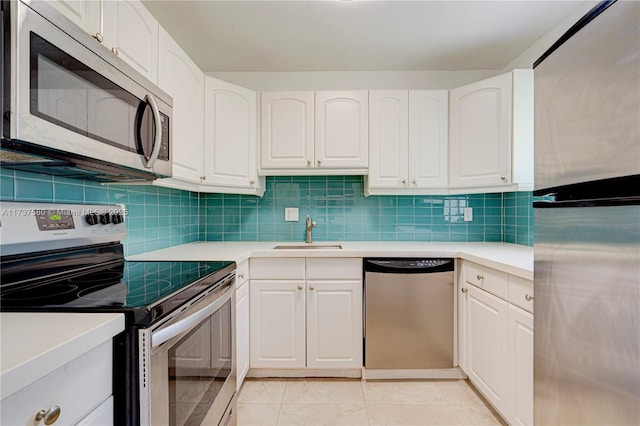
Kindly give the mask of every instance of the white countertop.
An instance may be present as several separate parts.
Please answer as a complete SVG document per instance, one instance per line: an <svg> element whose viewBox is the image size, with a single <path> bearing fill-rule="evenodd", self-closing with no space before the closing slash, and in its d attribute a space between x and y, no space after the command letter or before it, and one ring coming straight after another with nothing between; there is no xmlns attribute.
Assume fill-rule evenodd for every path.
<svg viewBox="0 0 640 426"><path fill-rule="evenodd" d="M343 249L297 249L275 250L275 245L305 245L305 243L289 242L284 243L270 242L198 242L181 245L137 255L129 256L127 260L158 261L231 261L240 262L252 257L419 257L455 257L471 261L509 273L529 280L533 280L533 248L509 243L491 243L477 242L465 243L443 242L426 243L416 242L379 242L375 241L357 242L322 242L313 243L317 245L341 244Z"/></svg>
<svg viewBox="0 0 640 426"><path fill-rule="evenodd" d="M12 313L2 312L0 316L0 400L9 396L111 338L124 330L124 315L105 313Z"/></svg>

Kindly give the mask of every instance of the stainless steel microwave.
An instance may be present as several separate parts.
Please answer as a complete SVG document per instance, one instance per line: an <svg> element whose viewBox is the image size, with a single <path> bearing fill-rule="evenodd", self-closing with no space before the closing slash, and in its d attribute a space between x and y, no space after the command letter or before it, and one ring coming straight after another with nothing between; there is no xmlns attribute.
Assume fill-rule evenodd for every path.
<svg viewBox="0 0 640 426"><path fill-rule="evenodd" d="M150 180L171 175L171 136L172 100L169 96L92 38L44 1L2 1L3 90L2 146L0 159L2 167L101 181L129 181Z"/></svg>

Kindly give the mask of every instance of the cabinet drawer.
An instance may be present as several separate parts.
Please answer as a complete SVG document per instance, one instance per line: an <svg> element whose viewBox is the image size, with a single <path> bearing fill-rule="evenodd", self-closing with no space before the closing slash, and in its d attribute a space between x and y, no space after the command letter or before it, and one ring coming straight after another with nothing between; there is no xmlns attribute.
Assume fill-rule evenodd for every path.
<svg viewBox="0 0 640 426"><path fill-rule="evenodd" d="M112 392L112 341L109 340L40 379L2 401L0 423L4 425L34 425L34 416L41 410L47 410L52 407L56 406L60 407L60 415L56 424L74 424L93 410L110 396Z"/></svg>
<svg viewBox="0 0 640 426"><path fill-rule="evenodd" d="M236 289L240 288L244 283L248 281L249 277L249 260L245 260L237 264L236 271Z"/></svg>
<svg viewBox="0 0 640 426"><path fill-rule="evenodd" d="M306 258L306 275L307 279L353 279L362 280L362 258Z"/></svg>
<svg viewBox="0 0 640 426"><path fill-rule="evenodd" d="M305 258L255 258L250 260L250 267L251 279L270 279L277 280L300 279L305 279Z"/></svg>
<svg viewBox="0 0 640 426"><path fill-rule="evenodd" d="M468 283L481 288L503 299L507 300L507 274L499 271L476 264L468 262L463 262L463 270L464 280Z"/></svg>
<svg viewBox="0 0 640 426"><path fill-rule="evenodd" d="M534 289L532 281L522 278L510 275L508 279L508 301L513 304L520 307L529 312L533 313L533 291Z"/></svg>

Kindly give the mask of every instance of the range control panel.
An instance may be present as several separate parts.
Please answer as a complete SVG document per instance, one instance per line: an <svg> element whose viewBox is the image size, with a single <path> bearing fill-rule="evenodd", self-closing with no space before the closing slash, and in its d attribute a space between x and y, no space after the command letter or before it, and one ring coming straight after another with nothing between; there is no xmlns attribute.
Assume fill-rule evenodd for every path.
<svg viewBox="0 0 640 426"><path fill-rule="evenodd" d="M3 256L7 255L79 246L109 242L119 242L126 238L126 209L124 205L89 205L7 202L1 202L0 207L0 251Z"/></svg>

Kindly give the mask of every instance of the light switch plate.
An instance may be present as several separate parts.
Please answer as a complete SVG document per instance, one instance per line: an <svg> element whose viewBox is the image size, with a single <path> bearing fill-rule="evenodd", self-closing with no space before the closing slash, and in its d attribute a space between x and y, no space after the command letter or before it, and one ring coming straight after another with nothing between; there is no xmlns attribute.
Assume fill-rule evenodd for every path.
<svg viewBox="0 0 640 426"><path fill-rule="evenodd" d="M299 209L297 208L285 208L285 221L298 221L299 219Z"/></svg>
<svg viewBox="0 0 640 426"><path fill-rule="evenodd" d="M467 207L463 208L463 220L466 222L472 221L473 219L473 209L470 207Z"/></svg>

